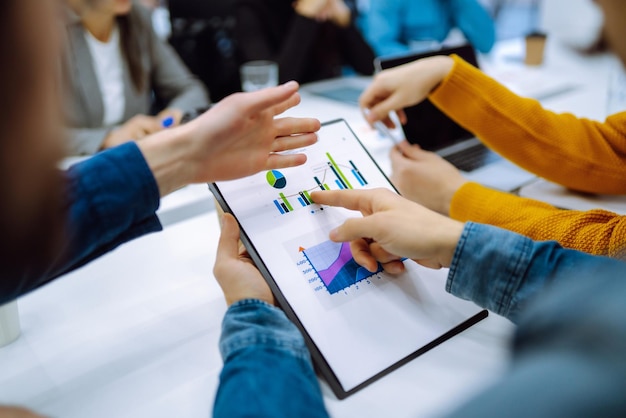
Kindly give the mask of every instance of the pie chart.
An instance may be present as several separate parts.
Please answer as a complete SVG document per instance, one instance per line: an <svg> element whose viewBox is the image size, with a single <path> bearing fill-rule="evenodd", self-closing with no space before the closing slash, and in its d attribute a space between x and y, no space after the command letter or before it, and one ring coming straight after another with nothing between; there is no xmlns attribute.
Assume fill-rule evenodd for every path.
<svg viewBox="0 0 626 418"><path fill-rule="evenodd" d="M266 173L266 179L270 186L275 187L273 188L281 189L285 187L287 182L285 177L282 173L277 170L271 170Z"/></svg>

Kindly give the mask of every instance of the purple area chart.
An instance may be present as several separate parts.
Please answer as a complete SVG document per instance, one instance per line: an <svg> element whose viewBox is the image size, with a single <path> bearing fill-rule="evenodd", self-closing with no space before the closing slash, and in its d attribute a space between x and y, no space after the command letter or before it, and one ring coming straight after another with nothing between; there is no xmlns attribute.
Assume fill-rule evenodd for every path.
<svg viewBox="0 0 626 418"><path fill-rule="evenodd" d="M330 294L334 294L343 290L382 271L381 265L377 272L373 273L362 267L355 262L350 251L349 243L337 243L330 241L326 241L316 245L302 250L305 257L317 274Z"/></svg>

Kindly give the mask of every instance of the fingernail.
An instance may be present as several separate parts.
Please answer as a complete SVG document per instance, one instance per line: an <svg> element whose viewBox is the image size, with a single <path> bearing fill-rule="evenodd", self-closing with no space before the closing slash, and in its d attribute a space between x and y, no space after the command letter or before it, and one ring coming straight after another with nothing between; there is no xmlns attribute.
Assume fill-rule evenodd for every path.
<svg viewBox="0 0 626 418"><path fill-rule="evenodd" d="M329 238L333 241L335 241L338 235L338 228L334 228L336 229L332 229L329 233Z"/></svg>
<svg viewBox="0 0 626 418"><path fill-rule="evenodd" d="M297 82L292 80L285 83L284 86L287 88L297 87L298 85L298 83Z"/></svg>

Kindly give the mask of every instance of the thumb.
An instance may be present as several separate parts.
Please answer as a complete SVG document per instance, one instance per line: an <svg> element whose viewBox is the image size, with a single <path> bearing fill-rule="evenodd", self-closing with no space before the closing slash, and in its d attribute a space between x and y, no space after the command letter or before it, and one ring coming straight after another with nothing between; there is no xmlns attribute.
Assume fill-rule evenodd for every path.
<svg viewBox="0 0 626 418"><path fill-rule="evenodd" d="M231 214L226 213L222 215L222 224L221 233L218 245L216 261L216 267L222 261L233 258L238 258L239 252L239 227L235 219Z"/></svg>

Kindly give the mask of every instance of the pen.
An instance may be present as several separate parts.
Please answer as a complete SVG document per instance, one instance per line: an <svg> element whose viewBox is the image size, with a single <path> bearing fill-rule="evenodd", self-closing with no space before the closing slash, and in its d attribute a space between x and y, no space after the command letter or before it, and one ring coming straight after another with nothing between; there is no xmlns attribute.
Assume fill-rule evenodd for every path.
<svg viewBox="0 0 626 418"><path fill-rule="evenodd" d="M171 116L167 116L169 117L164 118L161 122L163 128L168 128L174 124L174 118Z"/></svg>
<svg viewBox="0 0 626 418"><path fill-rule="evenodd" d="M401 141L396 138L395 136L389 129L382 121L377 121L373 123L375 129L384 137L390 138L396 147Z"/></svg>
<svg viewBox="0 0 626 418"><path fill-rule="evenodd" d="M381 120L377 120L379 121L373 122L373 127L378 131L381 136L388 138L397 146L402 140L397 138L385 124ZM364 113L366 117L370 114L370 109L363 109Z"/></svg>

